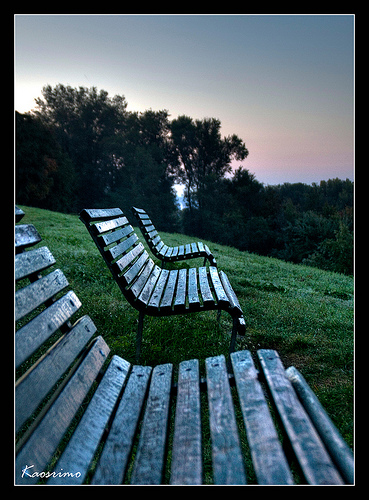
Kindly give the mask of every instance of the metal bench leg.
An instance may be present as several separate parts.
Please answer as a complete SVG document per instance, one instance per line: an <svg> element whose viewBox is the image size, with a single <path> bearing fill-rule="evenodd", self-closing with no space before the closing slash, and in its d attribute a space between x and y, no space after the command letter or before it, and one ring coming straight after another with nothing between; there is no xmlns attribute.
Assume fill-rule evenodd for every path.
<svg viewBox="0 0 369 500"><path fill-rule="evenodd" d="M141 311L139 312L138 327L136 339L136 361L138 364L140 355L142 338L143 328L143 326L144 312Z"/></svg>
<svg viewBox="0 0 369 500"><path fill-rule="evenodd" d="M231 372L231 362L230 355L235 351L236 343L238 328L238 319L237 317L233 317L233 325L231 334L231 338L229 350L229 354L227 364L227 368L228 372Z"/></svg>

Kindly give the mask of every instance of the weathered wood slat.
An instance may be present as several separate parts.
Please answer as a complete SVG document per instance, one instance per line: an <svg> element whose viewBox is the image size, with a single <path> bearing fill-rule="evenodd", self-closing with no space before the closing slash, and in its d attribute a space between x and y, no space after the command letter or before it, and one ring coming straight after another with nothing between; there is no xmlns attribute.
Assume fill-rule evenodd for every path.
<svg viewBox="0 0 369 500"><path fill-rule="evenodd" d="M124 214L123 213L120 208L114 208L112 209L85 209L81 211L80 216L83 220L90 222L90 221L110 219L114 217L117 217Z"/></svg>
<svg viewBox="0 0 369 500"><path fill-rule="evenodd" d="M244 421L245 425L253 463L258 484L272 485L283 484L294 484L293 479L285 456L271 417L258 377L251 355L249 351L241 351L231 354L231 359Z"/></svg>
<svg viewBox="0 0 369 500"><path fill-rule="evenodd" d="M17 381L15 397L16 405L16 432L37 408L43 399L66 371L82 350L87 343L91 338L96 329L89 317L85 316L70 331L48 350L40 360Z"/></svg>
<svg viewBox="0 0 369 500"><path fill-rule="evenodd" d="M20 221L24 216L25 214L23 210L16 206L15 207L15 222L20 222Z"/></svg>
<svg viewBox="0 0 369 500"><path fill-rule="evenodd" d="M303 405L319 434L345 481L350 484L354 484L354 460L352 452L329 417L314 393L311 389L302 375L295 367L292 366L285 371L288 377L299 397Z"/></svg>
<svg viewBox="0 0 369 500"><path fill-rule="evenodd" d="M188 271L188 300L190 305L195 308L200 308L200 301L198 291L197 273L197 269L195 268L190 268Z"/></svg>
<svg viewBox="0 0 369 500"><path fill-rule="evenodd" d="M155 248L158 254L159 254L159 253L163 247L164 245L163 241L158 242L160 243L155 243Z"/></svg>
<svg viewBox="0 0 369 500"><path fill-rule="evenodd" d="M210 307L214 306L215 303L213 295L212 295L208 279L208 276L206 267L200 267L199 270L199 283L201 295L204 307Z"/></svg>
<svg viewBox="0 0 369 500"><path fill-rule="evenodd" d="M46 247L42 247L26 252L20 253L15 256L15 279L17 280L25 278L32 274L40 271L46 269L52 265L55 264L55 260L49 249Z"/></svg>
<svg viewBox="0 0 369 500"><path fill-rule="evenodd" d="M138 239L137 235L135 234L134 234L122 242L114 246L107 251L110 253L112 259L115 259L126 252L126 251L130 249ZM114 233L109 233L112 234L116 234Z"/></svg>
<svg viewBox="0 0 369 500"><path fill-rule="evenodd" d="M180 363L178 383L174 433L173 442L171 472L171 477L170 482L174 485L197 485L202 484L202 461L201 438L200 386L199 373L199 361L195 359Z"/></svg>
<svg viewBox="0 0 369 500"><path fill-rule="evenodd" d="M179 310L184 310L186 307L186 288L187 274L187 270L185 269L180 269L178 274L178 278L174 305L174 309L178 311Z"/></svg>
<svg viewBox="0 0 369 500"><path fill-rule="evenodd" d="M119 228L127 224L128 221L126 217L119 217L119 218L103 221L105 222L99 222L92 226L91 226L93 231L97 235L104 233L111 230Z"/></svg>
<svg viewBox="0 0 369 500"><path fill-rule="evenodd" d="M107 246L117 241L130 235L134 230L132 226L131 225L127 225L121 229L105 234L101 235L101 237L105 244Z"/></svg>
<svg viewBox="0 0 369 500"><path fill-rule="evenodd" d="M209 272L216 296L217 302L220 304L227 305L228 307L229 303L228 297L223 287L216 267L210 266L209 268Z"/></svg>
<svg viewBox="0 0 369 500"><path fill-rule="evenodd" d="M144 247L143 247L142 243L140 243L136 246L126 254L113 264L113 269L116 269L117 272L123 272L132 262L139 255L144 251Z"/></svg>
<svg viewBox="0 0 369 500"><path fill-rule="evenodd" d="M168 309L172 310L171 309L177 279L179 270L173 270L171 271L170 271L165 290L163 297L160 304L160 310L164 311L164 312Z"/></svg>
<svg viewBox="0 0 369 500"><path fill-rule="evenodd" d="M20 319L65 288L68 284L68 281L60 269L54 271L42 278L19 290L15 294L15 319L16 321Z"/></svg>
<svg viewBox="0 0 369 500"><path fill-rule="evenodd" d="M73 291L69 291L68 293L46 309L17 331L15 335L15 364L17 368L30 356L76 312L81 307L81 303Z"/></svg>
<svg viewBox="0 0 369 500"><path fill-rule="evenodd" d="M259 350L257 353L267 382L275 404L301 468L307 481L311 484L315 485L332 484L342 484L342 480L327 452L321 440L304 410L295 393L291 384L286 375L282 364L276 351L268 350Z"/></svg>
<svg viewBox="0 0 369 500"><path fill-rule="evenodd" d="M132 370L112 424L108 435L91 484L109 485L121 484L124 479L133 443L150 377L152 368L147 366L134 366Z"/></svg>
<svg viewBox="0 0 369 500"><path fill-rule="evenodd" d="M15 225L15 247L17 252L27 247L32 246L40 242L42 239L40 235L36 229L32 224L24 224L20 225Z"/></svg>
<svg viewBox="0 0 369 500"><path fill-rule="evenodd" d="M102 337L98 337L94 342L91 348L79 367L67 384L62 392L50 408L33 433L17 455L16 462L15 476L18 484L32 484L38 481L37 477L32 478L22 473L26 465L30 466L34 466L28 473L44 471L55 450L90 388L108 355L109 349Z"/></svg>
<svg viewBox="0 0 369 500"><path fill-rule="evenodd" d="M124 273L124 278L128 285L129 284L135 279L144 267L147 261L149 261L149 256L145 249L144 251L130 268L129 270Z"/></svg>
<svg viewBox="0 0 369 500"><path fill-rule="evenodd" d="M161 272L161 268L155 265L155 267L153 262L150 258L150 270L151 274L150 274L142 291L138 299L140 301L147 306L148 303L152 293L159 278Z"/></svg>
<svg viewBox="0 0 369 500"><path fill-rule="evenodd" d="M172 364L158 365L154 368L144 417L137 451L131 479L131 484L138 484L153 485L161 483L163 473L164 465L165 445L167 437L167 428L172 375Z"/></svg>
<svg viewBox="0 0 369 500"><path fill-rule="evenodd" d="M79 471L82 475L67 478L55 477L49 479L48 484L70 485L83 483L90 465L106 426L114 408L123 385L127 376L130 366L128 362L118 356L113 356L111 361L81 420L79 424L57 464L55 470L70 470Z"/></svg>
<svg viewBox="0 0 369 500"><path fill-rule="evenodd" d="M160 302L164 292L169 273L169 270L163 269L161 269L160 275L157 281L149 302L147 307L151 308L151 307L155 310L159 308Z"/></svg>
<svg viewBox="0 0 369 500"><path fill-rule="evenodd" d="M179 252L179 247L177 246L175 247L173 247L172 251L172 255L171 256L173 261L173 258L177 256Z"/></svg>
<svg viewBox="0 0 369 500"><path fill-rule="evenodd" d="M243 461L235 416L229 384L225 359L223 355L206 359L206 366L209 410L210 426L212 446L213 470L214 480L215 484L222 485L229 485L246 484L246 479Z"/></svg>
<svg viewBox="0 0 369 500"><path fill-rule="evenodd" d="M149 278L150 274L154 267L154 263L152 259L148 257L146 253L147 257L143 264L142 269L143 269L138 277L134 283L129 290L134 294L135 299L140 296ZM143 305L146 306L146 302L143 302ZM142 303L141 299L139 303Z"/></svg>
<svg viewBox="0 0 369 500"><path fill-rule="evenodd" d="M238 299L232 287L226 274L222 271L219 271L219 276L221 280L222 285L225 291L229 301L231 309L236 308L240 311L241 315L242 314L242 310L239 303Z"/></svg>

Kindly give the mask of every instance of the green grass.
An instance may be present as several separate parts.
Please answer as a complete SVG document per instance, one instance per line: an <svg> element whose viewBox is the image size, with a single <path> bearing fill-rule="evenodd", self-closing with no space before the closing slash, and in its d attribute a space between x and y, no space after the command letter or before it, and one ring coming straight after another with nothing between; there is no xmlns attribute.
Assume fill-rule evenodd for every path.
<svg viewBox="0 0 369 500"><path fill-rule="evenodd" d="M353 278L343 275L242 252L234 248L206 242L215 255L220 269L226 272L236 292L245 315L247 330L245 337L239 337L236 350L249 349L256 360L256 349L268 348L277 349L286 368L292 364L301 371L349 445L353 446ZM135 361L135 341L138 314L125 300L109 272L85 227L75 215L68 215L30 207L22 207L26 214L21 223L34 223L44 240L38 246L48 246L68 279L70 285L82 302L82 307L76 317L89 314L111 349L112 354L118 354L131 362ZM228 353L231 325L230 316L223 312L219 326L215 311L162 318L145 317L144 330L140 363L153 366L169 362L176 366L184 359L199 358L203 377L205 357ZM167 245L191 242L193 238L178 234L160 233ZM202 266L202 259L180 263L176 267Z"/></svg>

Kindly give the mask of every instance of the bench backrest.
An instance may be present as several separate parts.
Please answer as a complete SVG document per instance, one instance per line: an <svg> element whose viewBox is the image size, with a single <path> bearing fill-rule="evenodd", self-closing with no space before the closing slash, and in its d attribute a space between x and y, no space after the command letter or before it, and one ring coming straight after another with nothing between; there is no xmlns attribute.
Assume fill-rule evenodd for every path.
<svg viewBox="0 0 369 500"><path fill-rule="evenodd" d="M114 209L85 209L80 214L80 219L84 222L106 263L123 293L127 299L134 307L138 308L139 304L134 304L135 299L139 296L150 274L155 266L154 262L149 256L143 245L139 240L137 235L127 219L119 208ZM159 271L160 267L156 266Z"/></svg>
<svg viewBox="0 0 369 500"><path fill-rule="evenodd" d="M83 316L72 325L71 319L81 306L81 302L72 290L67 291L68 282L63 272L59 269L51 270L56 261L47 246L24 251L42 239L33 225L17 225L15 229L16 248L15 263L15 277L17 284L15 296L15 318L16 322L15 347L15 362L17 373L15 400L17 442L17 466L24 467L32 464L38 470L44 470L99 373L109 354L109 348L101 336L93 339L96 328L89 316ZM18 470L17 481L21 477Z"/></svg>

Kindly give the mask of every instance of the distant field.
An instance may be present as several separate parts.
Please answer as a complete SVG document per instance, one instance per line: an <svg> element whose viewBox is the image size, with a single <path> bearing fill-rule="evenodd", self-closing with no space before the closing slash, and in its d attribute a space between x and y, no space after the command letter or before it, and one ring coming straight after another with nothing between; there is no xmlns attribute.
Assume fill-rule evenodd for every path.
<svg viewBox="0 0 369 500"><path fill-rule="evenodd" d="M215 255L220 269L226 272L237 294L245 315L247 330L246 337L239 337L236 350L249 349L256 360L256 350L262 348L277 349L286 367L293 364L301 371L349 445L353 446L353 278L305 266L291 264L275 259L259 256L210 242L206 242ZM64 272L83 305L78 315L89 314L110 347L113 354L117 354L134 363L135 341L138 314L125 300L111 276L91 238L78 217L29 207L21 207L26 214L21 223L33 223L43 238L40 246L47 245L55 256L58 265ZM230 316L223 312L219 326L214 311L194 314L164 318L145 318L141 357L141 364L155 365L170 362L176 365L184 359L199 358L203 376L205 357L228 353L231 325ZM167 244L189 243L193 238L178 234L160 233ZM202 259L167 267L186 267L202 265Z"/></svg>

